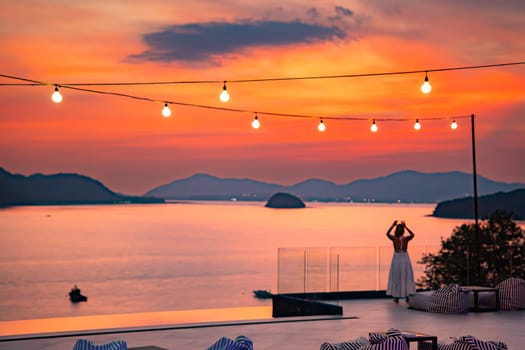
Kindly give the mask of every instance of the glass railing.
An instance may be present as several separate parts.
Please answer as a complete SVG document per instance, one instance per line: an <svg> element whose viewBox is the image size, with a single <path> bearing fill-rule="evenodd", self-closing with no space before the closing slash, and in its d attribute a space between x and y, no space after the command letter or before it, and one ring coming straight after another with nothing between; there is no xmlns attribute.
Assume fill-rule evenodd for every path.
<svg viewBox="0 0 525 350"><path fill-rule="evenodd" d="M379 290L386 290L389 270L393 252L392 246L378 246L376 247L326 247L304 248L278 248L278 293L304 293ZM418 263L423 255L431 252L435 253L439 250L440 246L418 246L414 245L409 247L409 255L413 266L415 281L419 280L424 274L424 265Z"/></svg>

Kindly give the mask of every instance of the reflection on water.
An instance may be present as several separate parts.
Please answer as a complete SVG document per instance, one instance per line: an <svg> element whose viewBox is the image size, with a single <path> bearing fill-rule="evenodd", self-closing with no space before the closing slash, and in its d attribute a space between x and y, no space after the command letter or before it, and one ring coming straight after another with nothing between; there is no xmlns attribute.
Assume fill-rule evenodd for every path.
<svg viewBox="0 0 525 350"><path fill-rule="evenodd" d="M412 259L417 260L420 254L411 248L439 247L441 237L448 237L454 227L465 221L431 218L432 205L344 204L310 204L308 208L282 210L265 208L263 203L225 203L204 202L179 204L20 207L0 210L0 320L7 320L156 311L269 305L270 301L255 299L252 294L253 289L269 289L277 292L278 248L330 247L361 248L343 257L352 280L341 279L340 291L360 283L370 276L367 269L377 269L362 261L370 259L375 264L376 257L363 257L381 248L381 269L387 270L392 251L385 234L392 220L405 219L416 235L409 250ZM71 304L66 294L75 282L89 298L87 303ZM385 286L373 276L372 287Z"/></svg>

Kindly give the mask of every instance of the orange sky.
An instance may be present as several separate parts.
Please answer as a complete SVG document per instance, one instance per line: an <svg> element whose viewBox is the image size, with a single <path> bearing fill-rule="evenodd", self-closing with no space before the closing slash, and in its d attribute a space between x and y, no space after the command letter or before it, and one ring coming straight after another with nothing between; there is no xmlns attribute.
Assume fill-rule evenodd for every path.
<svg viewBox="0 0 525 350"><path fill-rule="evenodd" d="M52 86L0 86L0 166L13 173L29 174L38 173L76 172L100 180L112 190L128 194L141 194L157 186L201 171L221 177L250 178L289 185L310 178L322 178L338 183L379 176L407 168L427 172L459 171L472 172L470 119L458 119L459 129L451 131L447 117L475 114L478 173L497 181L525 182L524 142L525 120L525 65L428 73L433 89L428 96L419 91L424 74L317 80L283 81L227 84L232 99L225 105L217 99L223 84L183 84L163 86L99 86L90 88L156 99L260 112L261 129L251 129L252 114L171 105L172 117L161 117L162 104L131 99L62 89L63 103L51 103ZM525 61L525 2L518 0L501 2L464 0L427 1L405 0L392 4L379 1L312 2L293 0L247 2L238 0L177 2L166 0L142 2L116 1L73 1L0 0L0 73L54 84L118 82L228 80L354 74L419 70ZM411 119L407 121L378 121L379 132L369 132L372 119ZM315 118L270 117L263 112L307 115ZM326 132L317 132L318 117L325 116ZM416 118L422 119L423 128L417 133L411 126ZM364 120L333 120L329 117L356 117ZM0 83L16 83L20 81L1 78ZM424 118L445 117L437 121Z"/></svg>

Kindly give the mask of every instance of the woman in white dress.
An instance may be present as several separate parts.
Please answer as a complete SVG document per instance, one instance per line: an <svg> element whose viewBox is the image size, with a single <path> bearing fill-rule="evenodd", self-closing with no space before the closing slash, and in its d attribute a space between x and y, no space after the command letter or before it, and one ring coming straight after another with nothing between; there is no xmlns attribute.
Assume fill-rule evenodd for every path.
<svg viewBox="0 0 525 350"><path fill-rule="evenodd" d="M404 221L396 221L390 226L386 234L389 239L393 242L394 252L391 263L386 294L393 297L395 303L399 302L399 298L405 298L408 302L408 295L416 293L413 271L409 256L407 250L409 241L413 239L415 235L406 225ZM392 236L391 231L395 228L395 232ZM405 236L405 229L409 233Z"/></svg>

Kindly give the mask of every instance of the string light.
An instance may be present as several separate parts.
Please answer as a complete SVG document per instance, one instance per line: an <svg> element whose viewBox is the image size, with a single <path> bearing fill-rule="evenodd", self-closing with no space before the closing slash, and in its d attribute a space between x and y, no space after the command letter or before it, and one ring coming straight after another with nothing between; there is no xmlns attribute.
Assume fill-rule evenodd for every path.
<svg viewBox="0 0 525 350"><path fill-rule="evenodd" d="M162 111L162 115L167 118L171 116L171 112L172 114L170 107L169 109L168 103L165 103L163 108Z"/></svg>
<svg viewBox="0 0 525 350"><path fill-rule="evenodd" d="M257 129L260 127L260 123L258 119L257 113L255 113L255 116L251 124L252 128Z"/></svg>
<svg viewBox="0 0 525 350"><path fill-rule="evenodd" d="M378 125L377 127L376 123L375 119L374 119L371 126L370 125L370 130L375 133L376 132L378 131Z"/></svg>
<svg viewBox="0 0 525 350"><path fill-rule="evenodd" d="M326 129L326 125L324 123L322 118L321 118L319 123L318 126L318 131L320 132L324 132Z"/></svg>
<svg viewBox="0 0 525 350"><path fill-rule="evenodd" d="M208 83L216 83L219 81L213 80L178 81L136 82L120 82L114 83L110 82L100 83L70 83L66 84L60 83L53 84L26 78L13 76L0 73L0 77L22 81L24 83L0 83L0 86L44 86L55 85L55 90L52 96L52 100L56 103L62 102L62 96L59 90L65 88L83 92L115 96L157 103L164 102L165 106L169 104L173 104L183 106L242 113L253 112L249 110L236 108L229 108L198 104L174 101L160 101L155 99L117 92L105 91L83 88L79 86L89 86L102 85L106 86L119 85L150 85L183 84ZM425 73L425 82L422 87L427 84L431 87L428 81L428 72L437 72L498 67L518 65L525 65L525 61L513 62L472 66L448 67L422 70L353 74L322 76L285 77L275 78L265 78L234 80L228 81L239 83L296 80L368 77ZM268 112L258 111L262 114L270 116L278 116L294 118L319 118L319 116L272 112ZM220 95L220 100L224 102L228 102L230 97L226 85L226 80L223 81L223 90ZM339 116L327 117L324 119L345 120L366 120L367 118L354 117L350 116ZM373 121L408 121L412 118L380 118ZM317 129L321 131L327 130L322 118ZM421 120L438 119L449 119L452 117L435 117L431 118L421 118ZM418 118L414 127L418 131L421 127ZM456 116L455 119L467 118L471 116ZM457 127L455 120L451 125L451 128Z"/></svg>
<svg viewBox="0 0 525 350"><path fill-rule="evenodd" d="M230 96L227 90L226 83L226 81L224 81L223 89L219 97L221 102L225 103L229 101L230 100Z"/></svg>
<svg viewBox="0 0 525 350"><path fill-rule="evenodd" d="M206 105L173 101L163 101L165 106L171 104L182 106L233 112L263 114L269 116L308 119L319 119L320 116L273 112L257 112L244 109L229 108ZM150 102L160 103L160 101L146 97L137 96L123 93L97 90L59 84L55 84L55 92L59 92L59 88L66 88L78 91L85 92L122 97ZM0 77L2 77L30 82L29 84L22 84L28 86L48 86L49 84L43 82L0 74ZM324 119L341 120L350 120L354 121L361 120L368 120L368 118L349 116L325 116ZM393 122L408 121L412 119L399 117L397 118L377 118L373 121L393 121ZM415 127L419 124L419 120L434 120L453 119L450 116L444 117L431 117L418 119ZM322 117L318 127L322 131L327 130ZM454 119L470 118L470 116L455 116ZM11 84L0 84L0 86L10 86Z"/></svg>
<svg viewBox="0 0 525 350"><path fill-rule="evenodd" d="M451 129L456 130L458 127L458 125L455 119L454 119L450 125Z"/></svg>
<svg viewBox="0 0 525 350"><path fill-rule="evenodd" d="M58 85L55 85L55 89L51 97L51 98L54 103L58 103L62 102L63 98L59 90L59 89Z"/></svg>
<svg viewBox="0 0 525 350"><path fill-rule="evenodd" d="M431 93L432 87L429 82L427 72L425 72L425 78L424 82L421 86L421 91L425 94Z"/></svg>

